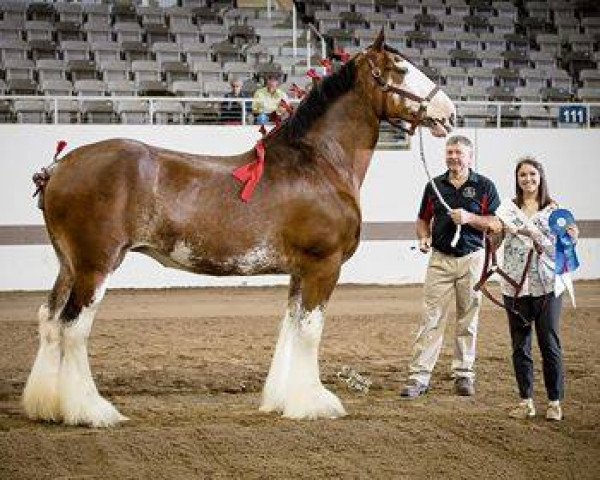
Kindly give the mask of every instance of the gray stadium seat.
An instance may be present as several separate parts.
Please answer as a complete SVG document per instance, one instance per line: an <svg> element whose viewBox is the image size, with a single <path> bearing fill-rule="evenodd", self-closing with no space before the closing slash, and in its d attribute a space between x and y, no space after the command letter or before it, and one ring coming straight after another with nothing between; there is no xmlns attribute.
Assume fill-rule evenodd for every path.
<svg viewBox="0 0 600 480"><path fill-rule="evenodd" d="M18 124L19 123L46 123L46 110L44 100L39 100L15 100L13 103L13 110Z"/></svg>
<svg viewBox="0 0 600 480"><path fill-rule="evenodd" d="M159 66L157 62L153 61L143 60L136 60L131 63L131 69L133 76L134 81L138 84L144 81L161 81L161 71Z"/></svg>
<svg viewBox="0 0 600 480"><path fill-rule="evenodd" d="M577 92L577 96L581 101L586 102L590 102L595 103L600 102L600 86L596 87L583 87L579 88Z"/></svg>
<svg viewBox="0 0 600 480"><path fill-rule="evenodd" d="M114 97L123 96L136 96L137 92L135 85L132 81L128 80L112 80L106 82L107 86L107 91L109 95Z"/></svg>
<svg viewBox="0 0 600 480"><path fill-rule="evenodd" d="M224 81L203 81L203 90L204 94L210 97L221 97L231 89L228 83Z"/></svg>
<svg viewBox="0 0 600 480"><path fill-rule="evenodd" d="M0 40L21 40L22 36L22 32L24 27L24 20L6 19L0 21Z"/></svg>
<svg viewBox="0 0 600 480"><path fill-rule="evenodd" d="M73 86L71 82L67 80L63 79L50 79L41 81L40 88L44 95L51 96L68 96L72 95L73 91Z"/></svg>
<svg viewBox="0 0 600 480"><path fill-rule="evenodd" d="M174 81L187 80L192 80L192 73L189 66L183 62L178 61L176 62L164 62L162 66L162 70L164 73L165 78L168 84L170 84Z"/></svg>
<svg viewBox="0 0 600 480"><path fill-rule="evenodd" d="M215 62L202 61L198 61L193 64L193 72L197 74L198 81L223 81L222 68L220 64Z"/></svg>
<svg viewBox="0 0 600 480"><path fill-rule="evenodd" d="M541 105L523 105L520 109L520 113L524 123L524 126L534 128L549 128L553 126L554 116L549 112L547 108Z"/></svg>
<svg viewBox="0 0 600 480"><path fill-rule="evenodd" d="M83 8L85 13L88 20L97 23L101 22L107 25L110 25L111 19L111 5L107 4L95 3L84 3Z"/></svg>
<svg viewBox="0 0 600 480"><path fill-rule="evenodd" d="M56 2L54 6L59 16L60 21L65 22L73 22L79 24L83 24L83 7L81 3Z"/></svg>
<svg viewBox="0 0 600 480"><path fill-rule="evenodd" d="M445 86L452 86L463 87L468 85L468 77L467 73L465 69L461 67L447 67L441 69L440 73L445 79Z"/></svg>
<svg viewBox="0 0 600 480"><path fill-rule="evenodd" d="M202 96L203 91L201 83L196 81L174 81L171 85L170 90L174 95L185 97L197 97Z"/></svg>
<svg viewBox="0 0 600 480"><path fill-rule="evenodd" d="M184 110L182 105L179 101L165 100L159 100L154 103L154 123L162 125L171 124L184 124Z"/></svg>
<svg viewBox="0 0 600 480"><path fill-rule="evenodd" d="M7 86L6 90L8 94L15 95L36 95L38 92L38 85L35 81L28 79L16 79L12 80L7 80L6 82Z"/></svg>
<svg viewBox="0 0 600 480"><path fill-rule="evenodd" d="M504 60L502 56L496 51L482 51L477 54L480 61L482 67L491 69L495 68L499 68L504 66Z"/></svg>
<svg viewBox="0 0 600 480"><path fill-rule="evenodd" d="M140 99L138 100L120 100L115 103L115 112L119 117L122 124L149 124L149 108L148 101Z"/></svg>
<svg viewBox="0 0 600 480"><path fill-rule="evenodd" d="M110 60L100 63L100 71L102 75L102 78L105 82L121 80L128 80L130 77L130 66L129 62L120 60Z"/></svg>
<svg viewBox="0 0 600 480"><path fill-rule="evenodd" d="M86 34L86 38L89 43L100 42L105 42L113 40L112 35L112 31L110 27L110 23L107 21L87 19L89 20L83 25L83 29Z"/></svg>
<svg viewBox="0 0 600 480"><path fill-rule="evenodd" d="M116 40L121 43L126 42L142 42L142 31L140 27L137 23L129 22L120 22L113 25L113 30L116 35Z"/></svg>
<svg viewBox="0 0 600 480"><path fill-rule="evenodd" d="M523 80L524 86L529 88L534 89L539 91L539 89L547 86L547 76L544 70L527 68L529 69L521 69L519 73Z"/></svg>
<svg viewBox="0 0 600 480"><path fill-rule="evenodd" d="M151 50L154 54L155 57L158 64L161 65L165 62L176 62L181 60L181 48L179 44L168 42L157 42L152 45Z"/></svg>
<svg viewBox="0 0 600 480"><path fill-rule="evenodd" d="M38 40L49 41L53 39L54 27L50 22L44 21L37 21L33 20L31 21L27 21L24 26L25 36L28 41L34 40Z"/></svg>
<svg viewBox="0 0 600 480"><path fill-rule="evenodd" d="M171 25L170 30L175 38L176 43L182 45L188 43L198 43L200 40L200 33L198 27L195 25L184 23L181 24Z"/></svg>
<svg viewBox="0 0 600 480"><path fill-rule="evenodd" d="M55 101L46 101L46 113L49 123L55 123L55 114L57 114L57 123L64 124L75 124L81 122L81 118L80 105L78 99L57 99L55 108Z"/></svg>
<svg viewBox="0 0 600 480"><path fill-rule="evenodd" d="M138 5L136 10L142 21L142 25L147 26L145 25L153 24L166 25L165 14L165 9L159 7Z"/></svg>
<svg viewBox="0 0 600 480"><path fill-rule="evenodd" d="M226 62L223 67L223 71L227 79L229 79L233 77L237 77L243 80L249 79L253 77L254 71L252 66L245 62Z"/></svg>
<svg viewBox="0 0 600 480"><path fill-rule="evenodd" d="M61 42L60 47L64 61L77 60L90 60L90 45L88 42L80 41L68 41L66 40Z"/></svg>
<svg viewBox="0 0 600 480"><path fill-rule="evenodd" d="M5 78L7 81L10 80L20 79L33 80L34 76L35 65L33 61L29 60L21 59L7 59L4 63Z"/></svg>
<svg viewBox="0 0 600 480"><path fill-rule="evenodd" d="M82 118L84 123L105 124L116 123L117 118L114 112L113 105L111 100L95 100L91 101L83 101L81 104L81 110Z"/></svg>
<svg viewBox="0 0 600 480"><path fill-rule="evenodd" d="M579 77L582 83L584 88L600 88L600 69L584 69L579 72Z"/></svg>
<svg viewBox="0 0 600 480"><path fill-rule="evenodd" d="M27 59L28 46L27 42L20 40L7 40L3 39L5 40L0 40L0 60L4 63L8 58L15 59Z"/></svg>
<svg viewBox="0 0 600 480"><path fill-rule="evenodd" d="M106 85L104 82L97 80L78 80L74 82L74 89L75 93L79 96L103 96L106 91Z"/></svg>
<svg viewBox="0 0 600 480"><path fill-rule="evenodd" d="M91 60L72 60L67 63L67 69L70 73L71 79L74 82L80 80L94 80L98 78L97 66L95 62Z"/></svg>
<svg viewBox="0 0 600 480"><path fill-rule="evenodd" d="M204 42L210 45L216 43L224 41L228 39L228 32L226 27L222 25L209 24L205 24L200 26L199 30Z"/></svg>
<svg viewBox="0 0 600 480"><path fill-rule="evenodd" d="M91 50L93 53L95 61L99 64L101 64L106 61L120 60L121 56L121 49L120 45L116 42L112 41L101 40L99 41L95 41L91 43Z"/></svg>
<svg viewBox="0 0 600 480"><path fill-rule="evenodd" d="M473 86L478 87L485 89L495 85L494 77L494 73L493 69L481 67L476 68L468 68L467 70L469 78L471 78L472 84Z"/></svg>

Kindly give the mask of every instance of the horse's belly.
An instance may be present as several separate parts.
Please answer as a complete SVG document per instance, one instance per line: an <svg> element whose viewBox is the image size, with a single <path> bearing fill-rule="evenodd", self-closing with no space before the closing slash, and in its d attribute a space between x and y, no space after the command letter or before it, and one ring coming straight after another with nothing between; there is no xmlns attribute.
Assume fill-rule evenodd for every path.
<svg viewBox="0 0 600 480"><path fill-rule="evenodd" d="M150 256L165 266L189 271L194 273L220 276L237 275L247 276L252 275L288 273L280 255L275 248L266 242L254 245L246 249L225 254L221 252L215 252L213 248L209 248L179 240L169 252L146 245L131 249Z"/></svg>

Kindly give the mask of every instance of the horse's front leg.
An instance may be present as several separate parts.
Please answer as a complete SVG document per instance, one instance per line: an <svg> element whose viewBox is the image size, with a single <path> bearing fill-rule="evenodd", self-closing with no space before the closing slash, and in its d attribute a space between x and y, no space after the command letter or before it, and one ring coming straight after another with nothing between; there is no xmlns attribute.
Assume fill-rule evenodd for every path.
<svg viewBox="0 0 600 480"><path fill-rule="evenodd" d="M319 373L318 350L324 323L325 307L339 276L339 262L322 262L302 278L293 276L291 281L288 308L284 317L270 370L263 393L262 411L281 411L284 417L301 419L334 418L347 414L339 399L322 385Z"/></svg>

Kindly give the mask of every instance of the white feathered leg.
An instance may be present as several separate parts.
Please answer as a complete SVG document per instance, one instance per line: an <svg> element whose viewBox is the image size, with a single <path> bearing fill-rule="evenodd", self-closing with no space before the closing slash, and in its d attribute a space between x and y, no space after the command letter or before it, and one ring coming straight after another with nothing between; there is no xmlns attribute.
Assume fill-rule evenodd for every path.
<svg viewBox="0 0 600 480"><path fill-rule="evenodd" d="M96 292L93 303L83 308L79 315L70 325L63 328L63 355L59 377L59 391L61 412L64 423L71 425L87 425L95 427L107 427L128 419L119 413L111 403L99 395L90 371L87 349L87 342L98 306L104 294L105 288L103 284Z"/></svg>
<svg viewBox="0 0 600 480"><path fill-rule="evenodd" d="M284 417L299 419L336 418L346 414L340 400L323 386L320 380L318 360L318 350L324 322L323 309L319 307L310 312L299 309L295 319L287 312L282 325L273 360L263 394L262 411L281 411Z"/></svg>
<svg viewBox="0 0 600 480"><path fill-rule="evenodd" d="M24 389L22 400L26 414L29 418L37 420L56 421L61 421L60 405L58 391L58 381L61 358L60 345L60 325L58 319L50 319L47 305L42 305L38 311L39 331L39 346L36 358Z"/></svg>

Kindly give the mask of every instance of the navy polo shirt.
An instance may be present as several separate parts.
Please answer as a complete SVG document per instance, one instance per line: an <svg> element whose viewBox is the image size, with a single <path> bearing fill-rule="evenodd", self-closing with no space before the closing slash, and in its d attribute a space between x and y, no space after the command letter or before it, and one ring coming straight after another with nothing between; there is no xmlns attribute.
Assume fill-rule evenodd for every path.
<svg viewBox="0 0 600 480"><path fill-rule="evenodd" d="M432 230L432 247L441 252L450 255L460 257L473 252L483 247L483 233L469 225L462 225L461 235L456 247L451 247L451 242L456 230L456 226L435 193L429 182L425 188L418 216L422 220L428 222L433 219ZM458 189L449 181L449 171L433 179L445 202L452 208L462 208L469 212L480 215L494 214L500 203L495 185L488 178L469 169L469 175L467 181Z"/></svg>

